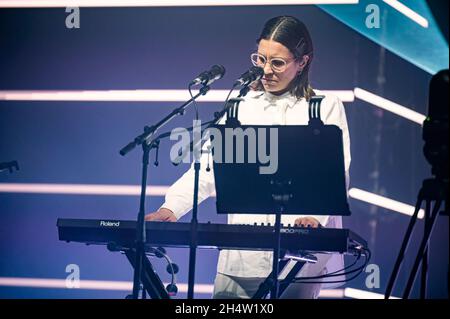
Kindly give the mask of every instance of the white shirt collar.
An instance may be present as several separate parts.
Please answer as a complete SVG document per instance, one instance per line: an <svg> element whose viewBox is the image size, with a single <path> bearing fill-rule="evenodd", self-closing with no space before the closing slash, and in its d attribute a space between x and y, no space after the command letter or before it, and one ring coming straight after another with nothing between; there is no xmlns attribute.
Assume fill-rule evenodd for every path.
<svg viewBox="0 0 450 319"><path fill-rule="evenodd" d="M291 91L288 91L280 95L276 95L266 91L265 94L265 98L270 101L282 100L282 99L294 97L290 92Z"/></svg>

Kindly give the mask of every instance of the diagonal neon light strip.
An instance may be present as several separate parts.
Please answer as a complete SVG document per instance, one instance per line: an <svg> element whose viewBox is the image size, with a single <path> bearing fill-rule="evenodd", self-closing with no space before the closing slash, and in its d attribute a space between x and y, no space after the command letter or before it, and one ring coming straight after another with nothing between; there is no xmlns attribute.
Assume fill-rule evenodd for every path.
<svg viewBox="0 0 450 319"><path fill-rule="evenodd" d="M0 91L0 100L11 101L132 101L141 102L145 101L152 102L183 102L191 98L187 90L108 90L102 91L84 90L82 91ZM222 102L227 98L228 90L210 90L207 95L199 97L198 102ZM354 102L354 93L350 90L325 90L324 92L338 96L344 102ZM198 91L193 90L195 95Z"/></svg>
<svg viewBox="0 0 450 319"><path fill-rule="evenodd" d="M429 28L429 23L427 19L423 17L405 5L397 0L383 0L383 3L384 2L403 14L407 17L421 26L425 28Z"/></svg>
<svg viewBox="0 0 450 319"><path fill-rule="evenodd" d="M351 288L345 288L344 291L344 296L349 298L358 299L384 299L384 295L382 294ZM401 298L391 296L390 299L399 299Z"/></svg>
<svg viewBox="0 0 450 319"><path fill-rule="evenodd" d="M276 1L272 0L195 0L191 1L177 0L19 0L0 0L0 8L33 8L56 7L178 7L201 6L230 6L259 5L304 5L327 4L358 4L360 0L280 0Z"/></svg>
<svg viewBox="0 0 450 319"><path fill-rule="evenodd" d="M360 88L355 88L354 93L356 98L363 100L371 104L396 114L407 119L419 124L422 125L426 117L426 116L411 109L396 103L365 90Z"/></svg>
<svg viewBox="0 0 450 319"><path fill-rule="evenodd" d="M415 207L392 199L382 196L378 195L356 188L351 188L349 191L349 196L355 199L374 205L381 207L403 214L407 215L412 216L414 211ZM418 216L419 220L424 218L424 210L420 208Z"/></svg>

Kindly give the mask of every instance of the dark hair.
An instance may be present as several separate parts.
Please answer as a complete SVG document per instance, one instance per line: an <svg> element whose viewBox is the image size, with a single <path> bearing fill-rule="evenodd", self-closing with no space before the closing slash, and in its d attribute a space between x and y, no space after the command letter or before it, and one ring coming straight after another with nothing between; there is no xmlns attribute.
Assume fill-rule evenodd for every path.
<svg viewBox="0 0 450 319"><path fill-rule="evenodd" d="M271 19L266 22L260 36L257 40L258 45L262 39L267 40L273 40L280 43L289 49L296 59L300 59L305 55L309 56L309 60L301 72L294 78L290 84L290 92L299 99L304 97L308 101L315 94L309 82L309 71L311 63L313 59L313 45L311 37L307 28L303 22L292 16L279 16ZM259 82L255 89L258 90L263 90L263 85Z"/></svg>

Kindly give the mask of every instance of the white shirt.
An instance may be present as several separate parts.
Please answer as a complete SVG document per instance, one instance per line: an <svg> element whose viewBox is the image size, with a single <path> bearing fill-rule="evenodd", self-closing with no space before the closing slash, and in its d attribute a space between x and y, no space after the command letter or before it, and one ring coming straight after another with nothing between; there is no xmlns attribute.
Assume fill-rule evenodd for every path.
<svg viewBox="0 0 450 319"><path fill-rule="evenodd" d="M238 118L242 125L307 125L309 120L308 110L309 104L304 98L298 99L288 92L280 96L273 95L267 92L255 91L250 91L240 104ZM270 274L272 267L272 252L267 251L221 250L217 268L218 272L229 275L243 277L266 277ZM350 152L350 140L344 106L337 96L330 94L325 94L321 91L315 90L316 94L325 96L321 104L321 118L324 123L337 125L342 131L343 135L344 158L347 181L348 186L348 173L351 159ZM192 209L194 177L193 164L190 169L177 181L170 187L165 196L165 203L161 206L172 211L178 219ZM344 264L342 255L334 254L330 255L317 255L319 259L318 263L305 265L298 276L315 276L326 268L325 272L331 272L342 269ZM204 153L201 158L201 168L199 178L199 203L213 194L215 190L213 166L210 162L210 172L205 171L208 159ZM275 215L260 215L228 214L228 224L234 224L275 223ZM312 216L324 226L334 228L342 228L342 218L338 216ZM306 215L285 215L280 219L283 224L293 224L296 219ZM342 277L331 277L333 281L342 280ZM338 285L327 285L330 287Z"/></svg>

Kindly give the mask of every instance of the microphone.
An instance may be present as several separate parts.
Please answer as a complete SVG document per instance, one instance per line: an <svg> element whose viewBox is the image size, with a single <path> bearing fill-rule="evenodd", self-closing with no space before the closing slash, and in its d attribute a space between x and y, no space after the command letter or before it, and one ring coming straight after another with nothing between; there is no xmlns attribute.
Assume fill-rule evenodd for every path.
<svg viewBox="0 0 450 319"><path fill-rule="evenodd" d="M256 66L252 66L248 71L244 73L235 81L234 86L247 86L251 84L253 82L259 80L263 77L264 73L264 72L263 68Z"/></svg>
<svg viewBox="0 0 450 319"><path fill-rule="evenodd" d="M18 162L16 161L12 161L10 162L0 163L0 172L2 172L4 170L9 170L10 173L12 173L14 167L17 170L19 170Z"/></svg>
<svg viewBox="0 0 450 319"><path fill-rule="evenodd" d="M217 80L222 78L224 76L225 72L225 68L221 65L214 65L207 71L205 71L199 74L195 79L190 82L189 86L201 84L204 86L207 86L211 84Z"/></svg>

